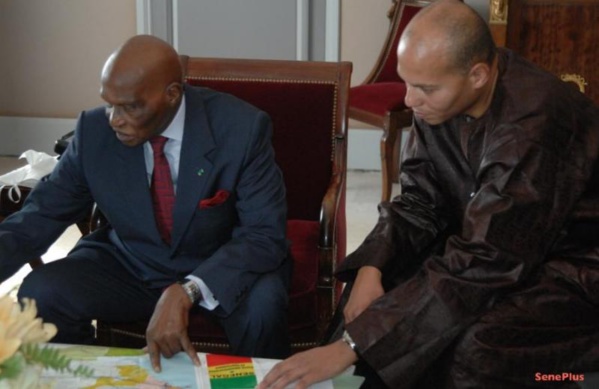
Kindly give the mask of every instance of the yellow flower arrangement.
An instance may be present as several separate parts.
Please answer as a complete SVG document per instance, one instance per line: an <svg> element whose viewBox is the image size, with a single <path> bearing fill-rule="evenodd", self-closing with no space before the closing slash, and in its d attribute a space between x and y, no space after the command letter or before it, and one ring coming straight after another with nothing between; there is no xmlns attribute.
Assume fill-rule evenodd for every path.
<svg viewBox="0 0 599 389"><path fill-rule="evenodd" d="M56 335L57 329L55 325L48 323L43 323L41 318L37 318L37 308L34 300L24 298L21 305L8 296L2 296L0 300L0 388L19 388L24 387L30 374L24 374L34 368L40 371L45 368L70 372L77 376L90 376L93 372L82 365L73 371L70 367L71 360L60 354L59 350L55 349L48 345L40 346L40 344L45 343Z"/></svg>

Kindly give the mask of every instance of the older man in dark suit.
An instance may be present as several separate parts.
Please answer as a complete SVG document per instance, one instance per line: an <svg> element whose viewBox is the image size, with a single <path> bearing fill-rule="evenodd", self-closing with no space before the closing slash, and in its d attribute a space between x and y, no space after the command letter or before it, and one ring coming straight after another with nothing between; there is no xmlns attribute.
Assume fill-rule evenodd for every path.
<svg viewBox="0 0 599 389"><path fill-rule="evenodd" d="M219 318L236 353L264 357L284 357L288 352L286 313L290 267L285 236L286 204L282 175L275 163L271 141L271 123L267 115L254 107L229 95L183 85L182 71L176 51L165 42L150 36L136 36L129 40L108 58L101 75L101 96L109 105L81 113L73 140L50 176L33 190L23 208L0 225L0 281L9 277L29 259L42 255L67 226L81 219L95 201L110 224L82 238L66 258L35 269L23 282L18 296L36 299L41 317L59 327L55 341L85 343L93 342L92 320L119 321L151 320L147 332L148 349L155 368L160 369L160 355L170 356L184 349L196 363L197 357L187 335L187 314L195 304L200 304L207 312Z"/></svg>

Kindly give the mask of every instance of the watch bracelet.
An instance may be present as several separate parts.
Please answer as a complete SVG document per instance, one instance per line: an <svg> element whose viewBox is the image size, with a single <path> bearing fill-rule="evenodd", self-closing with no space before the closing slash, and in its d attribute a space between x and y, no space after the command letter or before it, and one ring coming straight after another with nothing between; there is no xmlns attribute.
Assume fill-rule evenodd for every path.
<svg viewBox="0 0 599 389"><path fill-rule="evenodd" d="M342 341L348 345L354 352L357 352L356 348L356 344L348 333L345 329L342 335Z"/></svg>
<svg viewBox="0 0 599 389"><path fill-rule="evenodd" d="M199 287L194 281L187 279L186 279L178 282L182 287L190 299L192 303L194 303L201 299L201 292Z"/></svg>

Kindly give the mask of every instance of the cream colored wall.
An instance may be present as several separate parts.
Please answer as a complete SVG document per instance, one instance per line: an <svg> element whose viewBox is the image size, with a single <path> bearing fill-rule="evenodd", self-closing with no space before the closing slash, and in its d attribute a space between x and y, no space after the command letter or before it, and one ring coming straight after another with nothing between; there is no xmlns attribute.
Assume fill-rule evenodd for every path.
<svg viewBox="0 0 599 389"><path fill-rule="evenodd" d="M102 104L98 94L101 67L107 56L126 39L136 34L136 0L0 0L0 52L2 56L0 63L0 116L74 118L84 109Z"/></svg>
<svg viewBox="0 0 599 389"><path fill-rule="evenodd" d="M102 64L111 51L126 39L136 33L136 19L135 0L0 0L0 52L2 56L0 63L0 116L20 117L75 118L81 110L101 104L98 94L98 80ZM341 0L341 59L354 62L352 84L359 83L365 78L376 59L388 27L387 11L391 0Z"/></svg>
<svg viewBox="0 0 599 389"><path fill-rule="evenodd" d="M340 45L340 60L353 62L353 68L351 86L357 85L364 81L377 60L389 28L389 21L387 13L392 3L391 0L341 0ZM379 141L382 131L371 131L376 127L350 119L348 125L352 130L349 136L348 149L348 168L353 169L380 170Z"/></svg>
<svg viewBox="0 0 599 389"><path fill-rule="evenodd" d="M341 7L341 25L340 60L353 62L352 85L360 84L366 77L376 61L389 27L389 20L386 16L391 4L391 0L342 0Z"/></svg>
<svg viewBox="0 0 599 389"><path fill-rule="evenodd" d="M0 0L0 140L0 155L17 155L27 148L50 152L55 139L73 129L78 112L102 103L98 95L99 79L102 64L111 51L129 37L136 33L136 0ZM340 31L340 59L353 62L352 85L357 85L367 76L377 57L388 29L387 13L392 0L339 0L341 12ZM350 127L354 129L350 137L349 167L361 169L379 169L378 144L381 132L365 130L366 124L350 122ZM481 14L486 15L488 9L487 0L465 0L483 10Z"/></svg>

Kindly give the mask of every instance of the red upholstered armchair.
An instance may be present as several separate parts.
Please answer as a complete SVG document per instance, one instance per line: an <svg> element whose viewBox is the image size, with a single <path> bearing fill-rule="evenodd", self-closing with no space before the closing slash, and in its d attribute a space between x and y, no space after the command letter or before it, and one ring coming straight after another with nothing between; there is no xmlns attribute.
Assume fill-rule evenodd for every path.
<svg viewBox="0 0 599 389"><path fill-rule="evenodd" d="M399 153L401 149L401 129L412 125L412 112L403 104L406 93L406 86L397 73L397 63L396 52L399 39L406 25L419 10L433 1L431 0L395 0L390 15L391 19L388 33L378 58L368 77L362 84L351 88L350 95L349 117L354 119L383 129L380 148L382 171L382 201L389 201L392 189L392 182L397 180L399 172Z"/></svg>
<svg viewBox="0 0 599 389"><path fill-rule="evenodd" d="M351 70L351 63L306 62L269 60L182 58L187 83L233 94L251 103L269 114L273 123L273 141L277 162L283 171L287 192L288 214L288 237L294 262L294 270L290 293L289 322L293 353L319 344L329 323L338 299L340 288L333 275L337 263L345 257L346 245L345 199L347 142L346 137L349 82ZM225 335L218 325L200 314L192 314L190 320L190 337L198 352L228 353L229 347ZM116 346L140 347L145 345L144 335L147 323L122 324L99 322L98 327L98 338L101 343Z"/></svg>

